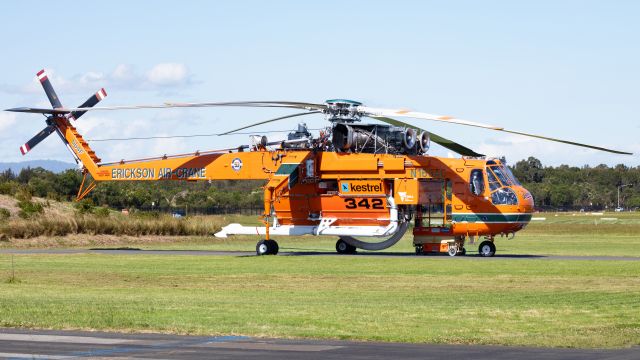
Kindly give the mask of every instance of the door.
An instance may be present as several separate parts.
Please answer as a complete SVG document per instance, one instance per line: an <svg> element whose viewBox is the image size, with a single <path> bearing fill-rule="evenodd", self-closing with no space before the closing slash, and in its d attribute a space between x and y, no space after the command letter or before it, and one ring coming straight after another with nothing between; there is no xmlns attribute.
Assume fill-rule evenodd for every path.
<svg viewBox="0 0 640 360"><path fill-rule="evenodd" d="M449 229L451 226L451 208L452 188L450 179L420 179L418 186L419 197L416 215L416 221L415 225L417 228L430 229L436 228L441 230L436 232L445 231L441 228Z"/></svg>

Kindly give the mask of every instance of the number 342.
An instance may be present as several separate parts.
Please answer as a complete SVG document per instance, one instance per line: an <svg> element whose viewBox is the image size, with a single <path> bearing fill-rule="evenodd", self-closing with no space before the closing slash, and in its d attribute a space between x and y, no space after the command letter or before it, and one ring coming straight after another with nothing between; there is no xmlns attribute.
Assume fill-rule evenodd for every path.
<svg viewBox="0 0 640 360"><path fill-rule="evenodd" d="M358 201L353 198L345 198L344 201L346 205L344 206L348 209L364 208L369 209L371 208L376 209L384 209L383 200L381 199L371 199L365 198Z"/></svg>

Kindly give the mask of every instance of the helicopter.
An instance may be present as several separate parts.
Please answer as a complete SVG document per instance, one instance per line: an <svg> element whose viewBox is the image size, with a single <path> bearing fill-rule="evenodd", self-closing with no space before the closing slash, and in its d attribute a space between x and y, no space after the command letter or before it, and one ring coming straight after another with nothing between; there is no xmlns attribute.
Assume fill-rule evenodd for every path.
<svg viewBox="0 0 640 360"><path fill-rule="evenodd" d="M107 95L103 88L98 91L77 108L63 107L44 69L36 74L53 108L19 107L4 111L45 114L46 127L19 148L24 156L55 131L81 168L84 176L76 200L84 198L100 181L162 181L264 180L264 209L261 226L226 225L214 236L221 237L243 234L258 235L256 255L276 255L280 246L271 236L337 236L336 251L341 254L353 254L359 249L374 251L386 249L397 243L413 224L413 243L416 254L441 253L457 256L466 254L465 244L482 240L478 247L479 256L490 257L496 254L495 240L498 235L512 237L530 222L534 208L534 200L530 192L521 185L506 165L504 159L493 159L432 132L396 119L411 118L486 129L536 138L613 153L633 155L627 152L565 140L510 130L498 126L404 109L372 108L354 100L332 99L320 103L285 101L255 101L176 103L96 107ZM71 122L79 120L87 111L178 108L241 107L290 109L299 111L218 134L227 135L258 125L314 114L323 114L329 125L316 136L312 135L305 123L301 123L282 140L270 142L266 136L251 135L249 144L231 148L106 163L99 158ZM428 154L432 142L459 154L459 158L436 157ZM363 118L373 119L380 123L364 123Z"/></svg>

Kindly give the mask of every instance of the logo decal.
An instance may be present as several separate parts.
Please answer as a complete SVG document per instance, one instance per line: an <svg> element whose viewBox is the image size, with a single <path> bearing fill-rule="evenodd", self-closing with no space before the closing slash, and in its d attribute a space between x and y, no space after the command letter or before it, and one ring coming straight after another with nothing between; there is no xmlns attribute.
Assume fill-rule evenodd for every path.
<svg viewBox="0 0 640 360"><path fill-rule="evenodd" d="M349 192L349 184L348 182L344 182L342 183L341 184L341 191L344 192Z"/></svg>
<svg viewBox="0 0 640 360"><path fill-rule="evenodd" d="M235 171L240 171L243 165L243 164L240 158L234 158L231 163L231 168Z"/></svg>

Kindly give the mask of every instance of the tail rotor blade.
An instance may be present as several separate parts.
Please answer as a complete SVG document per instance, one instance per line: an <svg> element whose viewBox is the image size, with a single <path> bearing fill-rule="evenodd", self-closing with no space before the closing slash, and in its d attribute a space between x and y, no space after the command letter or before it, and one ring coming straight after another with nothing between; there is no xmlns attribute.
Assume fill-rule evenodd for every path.
<svg viewBox="0 0 640 360"><path fill-rule="evenodd" d="M55 131L56 127L54 125L50 125L46 127L23 145L20 148L22 155L25 155L38 144Z"/></svg>
<svg viewBox="0 0 640 360"><path fill-rule="evenodd" d="M102 88L88 99L84 103L79 106L79 108L91 108L105 98L107 94L104 88ZM86 109L85 111L74 111L69 114L69 118L75 120L79 119L82 115L86 113Z"/></svg>
<svg viewBox="0 0 640 360"><path fill-rule="evenodd" d="M63 107L57 95L54 90L50 81L47 74L44 69L37 73L37 76L50 102L54 109L61 108Z"/></svg>

